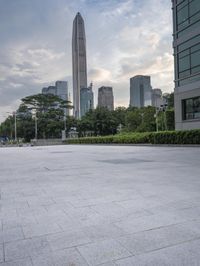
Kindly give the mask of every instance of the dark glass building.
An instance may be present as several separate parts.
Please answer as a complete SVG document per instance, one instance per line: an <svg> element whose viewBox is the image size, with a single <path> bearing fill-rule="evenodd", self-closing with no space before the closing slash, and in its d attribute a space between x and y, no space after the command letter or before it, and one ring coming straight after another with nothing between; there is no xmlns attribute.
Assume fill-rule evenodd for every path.
<svg viewBox="0 0 200 266"><path fill-rule="evenodd" d="M80 113L81 117L85 115L88 111L94 109L94 98L92 88L92 84L90 84L90 87L86 88L81 88L80 93Z"/></svg>
<svg viewBox="0 0 200 266"><path fill-rule="evenodd" d="M174 39L173 43L174 53L175 75L175 115L176 129L180 130L185 129L191 129L200 128L200 0L172 0L173 12L173 35Z"/></svg>

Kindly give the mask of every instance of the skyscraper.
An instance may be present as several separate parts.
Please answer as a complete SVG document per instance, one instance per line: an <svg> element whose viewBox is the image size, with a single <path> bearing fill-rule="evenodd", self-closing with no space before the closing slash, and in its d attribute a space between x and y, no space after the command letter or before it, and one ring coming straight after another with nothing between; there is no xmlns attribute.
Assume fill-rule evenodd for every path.
<svg viewBox="0 0 200 266"><path fill-rule="evenodd" d="M107 87L103 86L98 89L98 106L101 107L105 107L109 110L111 111L114 110L114 100L113 91L112 87Z"/></svg>
<svg viewBox="0 0 200 266"><path fill-rule="evenodd" d="M174 49L175 75L175 88L174 92L175 112L175 125L177 130L186 129L191 129L200 128L200 0L172 0L174 32L173 31L174 40L173 45Z"/></svg>
<svg viewBox="0 0 200 266"><path fill-rule="evenodd" d="M55 86L44 87L42 90L42 94L52 94L56 96L57 96L63 100L67 102L68 101L69 101L68 84L68 82L66 81L56 81ZM65 114L68 115L69 115L69 109L65 109L64 107Z"/></svg>
<svg viewBox="0 0 200 266"><path fill-rule="evenodd" d="M152 106L157 107L155 108L160 108L163 104L162 93L161 89L157 88L156 88L152 90Z"/></svg>
<svg viewBox="0 0 200 266"><path fill-rule="evenodd" d="M137 107L151 106L152 105L151 94L152 91L151 82L150 76L146 76L138 75L139 76L132 77L130 80L130 106Z"/></svg>
<svg viewBox="0 0 200 266"><path fill-rule="evenodd" d="M90 87L86 88L81 88L80 93L80 113L81 117L85 115L89 110L94 109L94 103L92 87L92 83L91 82Z"/></svg>
<svg viewBox="0 0 200 266"><path fill-rule="evenodd" d="M73 26L72 45L72 54L73 76L73 99L74 111L74 115L76 118L80 118L80 92L81 88L87 88L87 72L86 51L86 39L85 32L84 21L80 13L77 13L77 14L73 22Z"/></svg>

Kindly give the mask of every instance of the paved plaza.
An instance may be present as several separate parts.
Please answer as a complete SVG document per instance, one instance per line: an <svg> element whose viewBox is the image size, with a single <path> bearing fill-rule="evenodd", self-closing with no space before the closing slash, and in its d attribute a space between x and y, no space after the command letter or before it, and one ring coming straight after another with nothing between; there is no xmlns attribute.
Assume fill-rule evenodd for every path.
<svg viewBox="0 0 200 266"><path fill-rule="evenodd" d="M200 148L180 147L110 146L64 145L66 146L0 148L0 266L86 266L91 265L114 266L200 266Z"/></svg>

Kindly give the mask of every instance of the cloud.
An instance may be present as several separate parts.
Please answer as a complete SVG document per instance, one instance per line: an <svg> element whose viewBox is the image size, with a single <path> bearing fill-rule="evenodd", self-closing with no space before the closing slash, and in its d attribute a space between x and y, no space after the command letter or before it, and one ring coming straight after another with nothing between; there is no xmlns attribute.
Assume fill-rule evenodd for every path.
<svg viewBox="0 0 200 266"><path fill-rule="evenodd" d="M150 0L76 0L72 1L68 0L36 0L32 1L22 0L19 1L0 1L0 15L1 19L0 30L1 37L0 50L0 111L6 110L6 106L16 108L16 104L21 97L42 91L42 87L52 84L57 80L68 80L70 90L72 90L71 78L72 72L71 40L73 19L76 13L80 11L85 21L87 45L88 81L93 80L96 100L97 96L97 88L103 85L113 86L115 98L115 105L128 105L129 99L129 78L137 74L152 75L152 87L161 87L165 92L173 89L173 75L172 40L171 5L170 1Z"/></svg>
<svg viewBox="0 0 200 266"><path fill-rule="evenodd" d="M110 80L112 76L110 72L111 71L109 71L105 69L95 68L97 69L90 69L89 74L88 72L89 79L90 79L94 82L104 82Z"/></svg>

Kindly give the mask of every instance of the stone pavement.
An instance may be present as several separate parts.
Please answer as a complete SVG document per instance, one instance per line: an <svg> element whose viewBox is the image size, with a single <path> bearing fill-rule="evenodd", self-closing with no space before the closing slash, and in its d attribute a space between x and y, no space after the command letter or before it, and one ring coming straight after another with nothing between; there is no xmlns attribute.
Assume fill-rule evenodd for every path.
<svg viewBox="0 0 200 266"><path fill-rule="evenodd" d="M90 265L113 266L163 266L200 266L200 148L171 147L105 146L67 146L5 148L0 148L0 266L10 266L14 265L23 266L86 266Z"/></svg>

